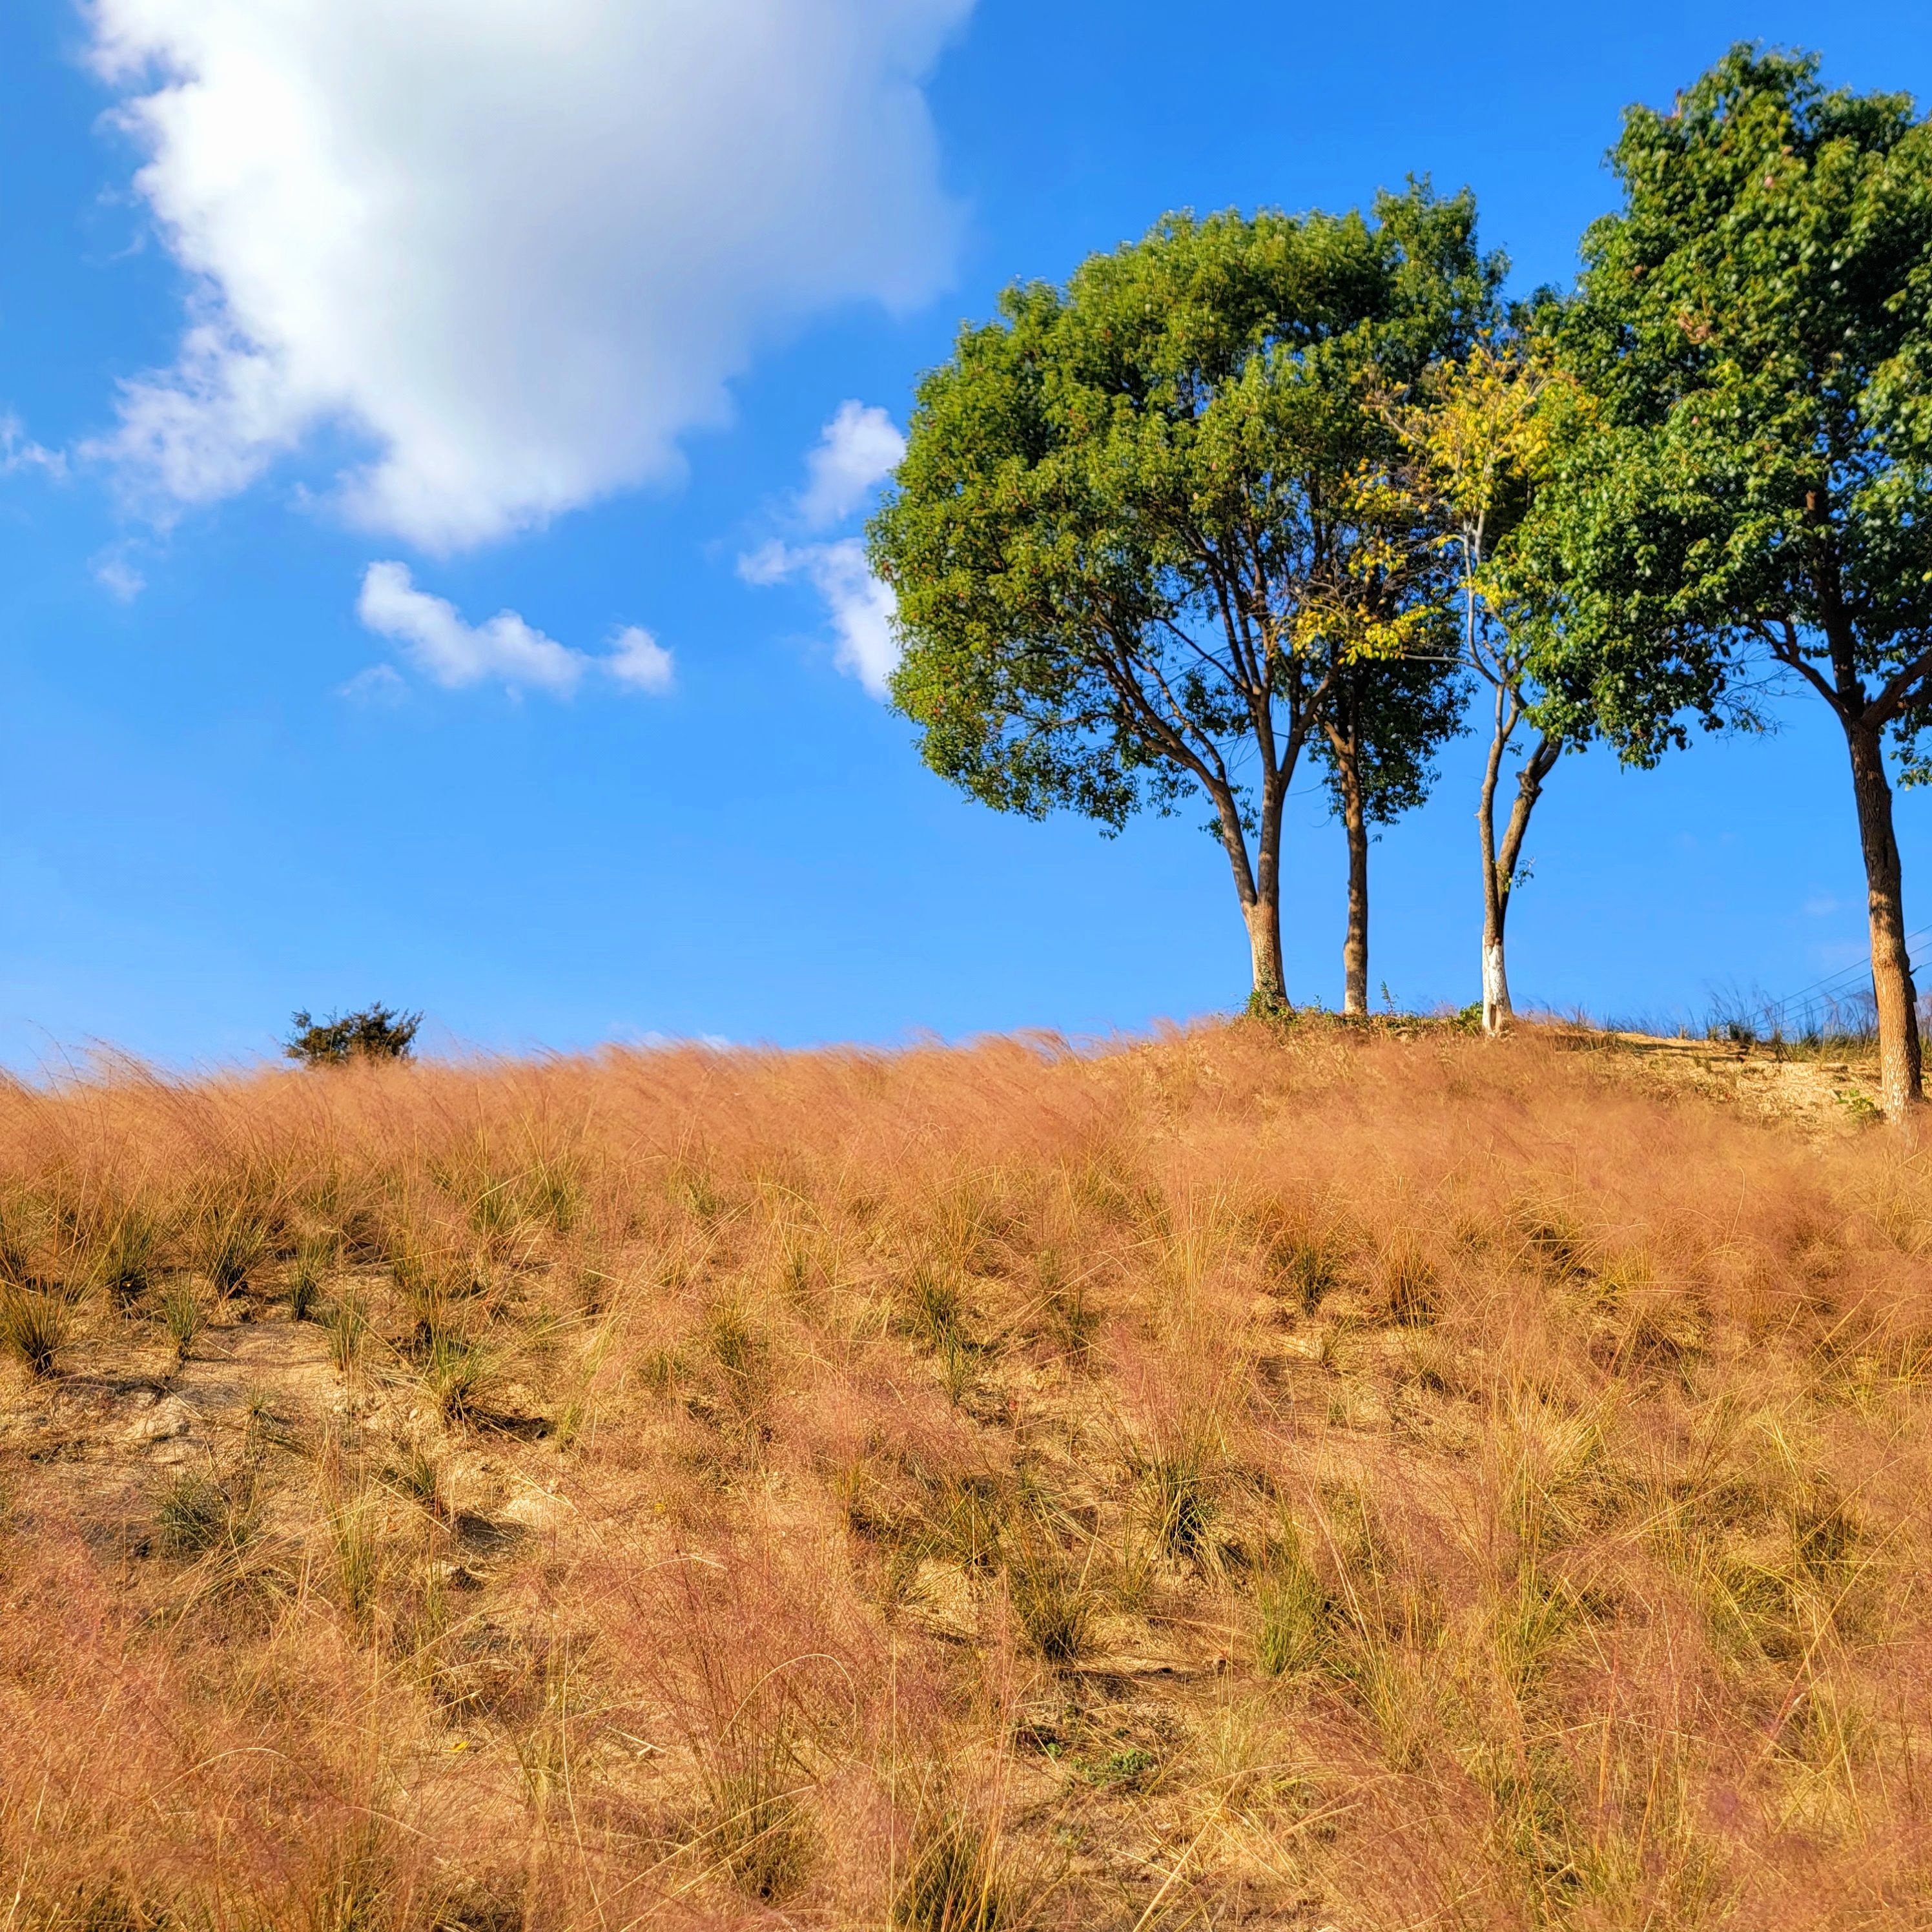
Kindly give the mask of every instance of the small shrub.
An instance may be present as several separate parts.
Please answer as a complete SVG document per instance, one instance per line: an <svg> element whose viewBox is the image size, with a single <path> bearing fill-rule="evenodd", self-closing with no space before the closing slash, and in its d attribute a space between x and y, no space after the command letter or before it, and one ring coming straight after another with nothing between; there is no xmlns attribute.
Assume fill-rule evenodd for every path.
<svg viewBox="0 0 1932 1932"><path fill-rule="evenodd" d="M44 1202L26 1192L10 1192L0 1200L0 1280L17 1286L28 1285L37 1279L36 1255L44 1252L48 1218Z"/></svg>
<svg viewBox="0 0 1932 1932"><path fill-rule="evenodd" d="M1037 1264L1043 1327L1058 1346L1076 1364L1085 1364L1099 1324L1099 1314L1088 1298L1084 1274L1068 1280L1055 1252L1049 1248L1042 1252Z"/></svg>
<svg viewBox="0 0 1932 1932"><path fill-rule="evenodd" d="M446 1520L452 1514L440 1465L420 1443L410 1443L385 1473L392 1488L440 1520Z"/></svg>
<svg viewBox="0 0 1932 1932"><path fill-rule="evenodd" d="M290 1320L299 1324L312 1319L315 1312L320 1294L320 1271L310 1258L298 1256L288 1282Z"/></svg>
<svg viewBox="0 0 1932 1932"><path fill-rule="evenodd" d="M377 1928L398 1923L398 1884L386 1840L386 1822L370 1822L351 1827L325 1854L304 1917L303 1925L315 1932L377 1932Z"/></svg>
<svg viewBox="0 0 1932 1932"><path fill-rule="evenodd" d="M931 1555L956 1563L963 1571L989 1571L996 1565L1007 1542L1013 1504L1010 1486L988 1474L976 1474L943 1481L936 1505L930 1510L923 1545Z"/></svg>
<svg viewBox="0 0 1932 1932"><path fill-rule="evenodd" d="M479 1271L454 1256L433 1252L408 1239L399 1244L391 1262L394 1278L414 1318L414 1342L418 1348L428 1348L448 1325L451 1304L478 1292L482 1284Z"/></svg>
<svg viewBox="0 0 1932 1932"><path fill-rule="evenodd" d="M560 1235L568 1233L576 1223L584 1208L584 1190L575 1162L567 1156L538 1156L517 1180L515 1198L520 1216Z"/></svg>
<svg viewBox="0 0 1932 1932"><path fill-rule="evenodd" d="M137 1207L126 1208L100 1236L89 1272L93 1281L122 1305L133 1302L148 1288L153 1277L161 1231L152 1216Z"/></svg>
<svg viewBox="0 0 1932 1932"><path fill-rule="evenodd" d="M1435 1270L1429 1260L1412 1244L1398 1242L1384 1255L1382 1263L1382 1282L1388 1318L1404 1325L1422 1325L1433 1319L1438 1307Z"/></svg>
<svg viewBox="0 0 1932 1932"><path fill-rule="evenodd" d="M1333 1240L1301 1232L1292 1231L1277 1234L1268 1244L1266 1258L1269 1274L1279 1291L1292 1298L1304 1314L1314 1314L1325 1296L1341 1282L1342 1264Z"/></svg>
<svg viewBox="0 0 1932 1932"><path fill-rule="evenodd" d="M374 1607L381 1580L382 1564L381 1546L370 1512L361 1504L352 1504L332 1512L328 1520L343 1606L352 1619L360 1624L366 1621Z"/></svg>
<svg viewBox="0 0 1932 1932"><path fill-rule="evenodd" d="M191 1242L194 1264L224 1297L242 1288L268 1254L271 1243L270 1228L256 1205L245 1201L231 1204L208 1203L201 1210Z"/></svg>
<svg viewBox="0 0 1932 1932"><path fill-rule="evenodd" d="M67 1343L71 1330L71 1310L62 1297L34 1288L16 1286L0 1289L0 1346L38 1378L53 1374L58 1352Z"/></svg>
<svg viewBox="0 0 1932 1932"><path fill-rule="evenodd" d="M914 1337L934 1352L941 1352L966 1345L965 1312L961 1291L954 1280L923 1264L915 1268L908 1288L907 1319Z"/></svg>
<svg viewBox="0 0 1932 1932"><path fill-rule="evenodd" d="M752 1728L742 1721L730 1728L709 1756L704 1776L710 1825L704 1834L704 1846L744 1891L769 1903L795 1891L810 1867L816 1850L812 1816L800 1788L803 1775L786 1737L752 1739L731 1734Z"/></svg>
<svg viewBox="0 0 1932 1932"><path fill-rule="evenodd" d="M308 1067L344 1065L357 1060L400 1060L409 1058L423 1016L421 1012L407 1012L378 1004L319 1022L305 1009L293 1014L292 1035L284 1044L287 1058Z"/></svg>
<svg viewBox="0 0 1932 1932"><path fill-rule="evenodd" d="M722 1301L712 1308L705 1323L704 1340L709 1353L716 1364L732 1407L742 1414L757 1407L764 1393L769 1366L770 1346L766 1336L748 1320L742 1307L735 1301Z"/></svg>
<svg viewBox="0 0 1932 1932"><path fill-rule="evenodd" d="M1212 1480L1203 1451L1191 1447L1147 1459L1141 1471L1150 1528L1159 1545L1171 1556L1183 1561L1195 1560L1203 1552L1216 1510Z"/></svg>

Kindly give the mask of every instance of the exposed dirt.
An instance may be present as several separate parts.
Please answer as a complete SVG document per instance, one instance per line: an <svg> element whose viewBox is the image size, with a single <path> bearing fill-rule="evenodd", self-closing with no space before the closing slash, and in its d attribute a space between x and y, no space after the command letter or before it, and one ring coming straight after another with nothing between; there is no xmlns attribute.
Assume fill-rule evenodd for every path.
<svg viewBox="0 0 1932 1932"><path fill-rule="evenodd" d="M1877 1118L1878 1067L1875 1059L1837 1060L1787 1053L1759 1044L1737 1046L1727 1042L1559 1027L1551 1030L1559 1044L1595 1056L1601 1064L1656 1092L1683 1094L1735 1106L1751 1118L1788 1122L1810 1131L1829 1132L1870 1124Z"/></svg>

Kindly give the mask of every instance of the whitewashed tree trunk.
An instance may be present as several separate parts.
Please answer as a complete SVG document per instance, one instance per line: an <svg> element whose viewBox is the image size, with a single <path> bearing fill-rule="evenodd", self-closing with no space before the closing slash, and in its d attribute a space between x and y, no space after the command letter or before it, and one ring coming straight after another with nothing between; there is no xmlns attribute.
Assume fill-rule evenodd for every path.
<svg viewBox="0 0 1932 1932"><path fill-rule="evenodd" d="M1482 1018L1484 1033L1493 1036L1504 1032L1513 1015L1507 979L1504 945L1499 937L1493 940L1486 939L1482 952Z"/></svg>

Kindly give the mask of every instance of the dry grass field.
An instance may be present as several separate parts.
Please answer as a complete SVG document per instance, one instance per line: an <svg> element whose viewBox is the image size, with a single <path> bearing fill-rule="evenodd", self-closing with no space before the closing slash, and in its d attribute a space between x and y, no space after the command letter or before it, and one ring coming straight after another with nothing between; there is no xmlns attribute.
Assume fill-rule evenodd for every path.
<svg viewBox="0 0 1932 1932"><path fill-rule="evenodd" d="M1794 1118L1537 1029L1508 1042L1243 1023L1090 1055L1016 1042L898 1054L620 1053L538 1064L400 1066L168 1082L124 1070L0 1103L0 1932L796 1927L1008 1932L1026 1928L1760 1928L1932 1926L1932 1157L1828 1105Z"/></svg>

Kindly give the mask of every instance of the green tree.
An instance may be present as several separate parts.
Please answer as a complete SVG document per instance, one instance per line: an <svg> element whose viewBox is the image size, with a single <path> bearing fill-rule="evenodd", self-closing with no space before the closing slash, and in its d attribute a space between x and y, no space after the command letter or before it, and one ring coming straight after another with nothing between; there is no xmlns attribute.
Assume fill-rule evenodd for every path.
<svg viewBox="0 0 1932 1932"><path fill-rule="evenodd" d="M1896 1118L1921 1096L1920 1054L1886 754L1888 742L1908 782L1927 775L1922 736L1932 720L1932 133L1906 95L1824 91L1813 58L1736 47L1665 113L1631 108L1613 155L1625 205L1588 231L1580 297L1565 333L1565 357L1596 398L1604 422L1566 469L1556 536L1572 636L1599 659L1589 682L1596 719L1622 748L1655 730L1660 690L1745 686L1766 662L1828 706L1846 742L1867 884L1885 1108Z"/></svg>
<svg viewBox="0 0 1932 1932"><path fill-rule="evenodd" d="M1036 283L1008 290L997 320L962 329L952 358L923 379L896 486L868 530L872 567L896 590L902 658L892 688L932 768L993 806L1035 816L1071 807L1117 830L1137 808L1171 810L1189 793L1209 801L1246 925L1256 1000L1283 1002L1280 896L1282 807L1302 753L1320 727L1336 662L1304 623L1310 604L1349 578L1354 554L1382 538L1360 524L1352 481L1390 434L1369 396L1460 349L1487 316L1502 265L1478 255L1472 197L1436 198L1425 185L1378 199L1372 223L1358 214L1170 216L1140 242L1086 261L1064 289Z"/></svg>
<svg viewBox="0 0 1932 1932"><path fill-rule="evenodd" d="M1320 668L1327 692L1316 747L1336 816L1343 827L1348 855L1343 1013L1359 1017L1367 1013L1370 827L1386 824L1424 802L1436 776L1432 760L1442 744L1460 730L1467 688L1460 674L1451 573L1427 511L1400 467L1400 448L1393 440L1330 494L1336 523L1350 535L1306 586L1294 628L1298 648Z"/></svg>
<svg viewBox="0 0 1932 1932"><path fill-rule="evenodd" d="M1504 1030L1514 1016L1506 968L1505 932L1532 815L1562 753L1591 735L1589 705L1553 702L1580 670L1574 652L1564 653L1560 592L1552 579L1535 520L1560 452L1574 446L1591 419L1587 400L1574 382L1552 368L1522 328L1493 334L1460 362L1437 366L1393 412L1406 456L1402 481L1442 548L1451 570L1462 663L1490 690L1490 730L1477 806L1484 901L1480 980L1484 1029L1493 1035ZM1496 805L1507 760L1524 729L1534 734L1516 774L1515 794L1499 837Z"/></svg>

